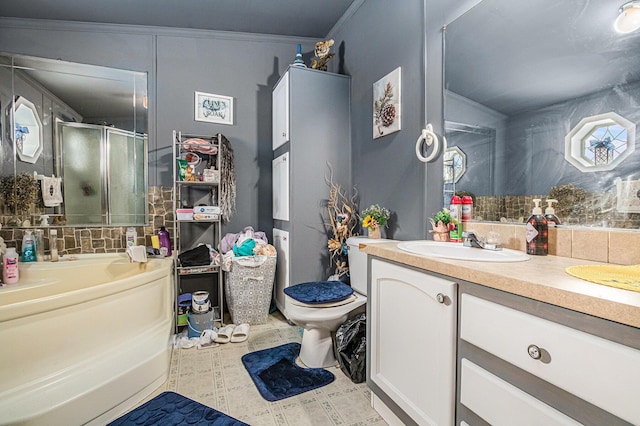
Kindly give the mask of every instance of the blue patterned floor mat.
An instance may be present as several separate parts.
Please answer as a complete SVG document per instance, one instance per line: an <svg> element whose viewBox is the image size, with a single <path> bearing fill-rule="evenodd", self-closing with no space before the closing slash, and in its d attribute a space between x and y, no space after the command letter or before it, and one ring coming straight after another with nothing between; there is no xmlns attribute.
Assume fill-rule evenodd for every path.
<svg viewBox="0 0 640 426"><path fill-rule="evenodd" d="M321 368L302 368L295 364L295 360L300 351L300 344L295 342L243 355L242 361L249 374L263 398L269 401L276 401L306 392L328 384L334 381L335 377L331 372Z"/></svg>
<svg viewBox="0 0 640 426"><path fill-rule="evenodd" d="M216 410L173 392L164 392L112 422L107 426L168 426L183 425L206 426L248 426L247 424Z"/></svg>

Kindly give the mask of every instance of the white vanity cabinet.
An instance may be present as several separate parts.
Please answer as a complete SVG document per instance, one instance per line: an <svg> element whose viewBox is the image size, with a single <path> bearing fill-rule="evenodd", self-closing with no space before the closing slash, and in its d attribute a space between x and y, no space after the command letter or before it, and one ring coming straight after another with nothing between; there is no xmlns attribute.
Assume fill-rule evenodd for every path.
<svg viewBox="0 0 640 426"><path fill-rule="evenodd" d="M275 298L278 309L287 317L286 300L282 291L287 285L326 279L331 273L327 248L327 219L326 201L329 197L330 188L325 179L332 175L334 183L348 189L351 184L350 77L318 70L290 66L273 89L272 98L273 161L272 166L272 201L275 244L278 250ZM280 255L286 251L287 257Z"/></svg>
<svg viewBox="0 0 640 426"><path fill-rule="evenodd" d="M455 362L457 286L455 282L427 273L372 257L370 261L370 273L367 314L368 324L367 383L374 393L398 418L403 424L436 425L452 425L454 420L455 394Z"/></svg>
<svg viewBox="0 0 640 426"><path fill-rule="evenodd" d="M637 330L582 314L501 292L475 289L476 295L461 291L460 297L459 358L460 415L462 421L477 417L493 425L508 424L529 425L620 424L640 424L640 353ZM609 340L606 335L635 343L635 347ZM463 418L468 408L470 417Z"/></svg>

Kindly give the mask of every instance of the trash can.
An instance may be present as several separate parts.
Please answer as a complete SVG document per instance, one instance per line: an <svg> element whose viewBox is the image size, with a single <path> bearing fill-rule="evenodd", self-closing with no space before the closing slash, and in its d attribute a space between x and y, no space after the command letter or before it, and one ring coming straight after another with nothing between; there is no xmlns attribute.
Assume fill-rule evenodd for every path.
<svg viewBox="0 0 640 426"><path fill-rule="evenodd" d="M244 256L233 258L231 267L227 274L225 282L225 290L227 305L233 324L245 323L253 324L263 324L267 322L272 296L275 275L276 261L276 256Z"/></svg>

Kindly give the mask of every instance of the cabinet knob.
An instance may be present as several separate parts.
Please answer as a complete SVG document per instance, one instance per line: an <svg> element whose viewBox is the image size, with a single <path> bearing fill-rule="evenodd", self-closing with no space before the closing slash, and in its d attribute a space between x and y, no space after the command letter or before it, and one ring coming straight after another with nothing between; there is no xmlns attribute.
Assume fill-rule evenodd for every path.
<svg viewBox="0 0 640 426"><path fill-rule="evenodd" d="M446 296L441 293L438 293L436 296L436 300L441 304L445 302L446 298Z"/></svg>
<svg viewBox="0 0 640 426"><path fill-rule="evenodd" d="M528 346L528 353L531 358L536 360L541 358L542 354L542 352L538 346L533 344Z"/></svg>
<svg viewBox="0 0 640 426"><path fill-rule="evenodd" d="M283 132L282 135L284 137L286 137L286 132Z"/></svg>

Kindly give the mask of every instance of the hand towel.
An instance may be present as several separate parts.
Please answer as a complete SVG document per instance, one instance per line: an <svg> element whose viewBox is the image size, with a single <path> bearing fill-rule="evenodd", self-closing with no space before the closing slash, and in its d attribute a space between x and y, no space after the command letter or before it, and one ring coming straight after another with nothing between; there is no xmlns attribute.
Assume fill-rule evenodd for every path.
<svg viewBox="0 0 640 426"><path fill-rule="evenodd" d="M129 256L131 262L136 262L145 263L147 262L146 247L144 246L129 246L126 251Z"/></svg>
<svg viewBox="0 0 640 426"><path fill-rule="evenodd" d="M63 200L61 190L61 179L54 177L48 177L44 176L41 181L41 187L43 200L45 207L56 207L62 204Z"/></svg>

